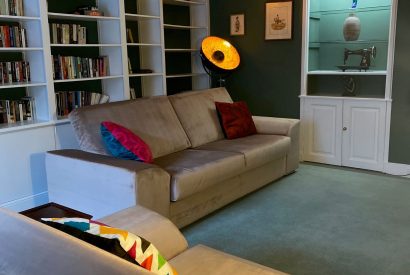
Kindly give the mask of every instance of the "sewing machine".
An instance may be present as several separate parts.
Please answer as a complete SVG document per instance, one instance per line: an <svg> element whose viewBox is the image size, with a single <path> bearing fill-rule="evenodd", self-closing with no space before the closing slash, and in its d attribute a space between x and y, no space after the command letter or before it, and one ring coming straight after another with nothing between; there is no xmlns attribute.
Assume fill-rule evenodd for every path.
<svg viewBox="0 0 410 275"><path fill-rule="evenodd" d="M336 66L341 69L344 71L348 69L358 69L359 71L364 70L368 70L371 64L371 58L375 58L376 54L376 48L377 47L373 46L372 47L355 50L350 50L345 48L344 53L344 64L340 66ZM361 57L360 65L356 66L346 65L346 63L350 55L360 55Z"/></svg>

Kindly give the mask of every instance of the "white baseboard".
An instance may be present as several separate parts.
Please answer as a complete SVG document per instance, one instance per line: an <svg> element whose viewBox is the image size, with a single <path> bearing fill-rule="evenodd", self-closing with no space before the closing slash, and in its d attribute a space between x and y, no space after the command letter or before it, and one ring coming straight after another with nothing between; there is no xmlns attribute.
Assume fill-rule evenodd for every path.
<svg viewBox="0 0 410 275"><path fill-rule="evenodd" d="M394 163L390 163L390 162L385 165L385 173L393 175L403 176L410 175L410 165L404 164Z"/></svg>
<svg viewBox="0 0 410 275"><path fill-rule="evenodd" d="M47 190L46 192L44 192L29 196L12 201L5 203L0 205L0 207L5 208L11 209L11 210L19 212L28 209L44 204L49 202L48 194Z"/></svg>

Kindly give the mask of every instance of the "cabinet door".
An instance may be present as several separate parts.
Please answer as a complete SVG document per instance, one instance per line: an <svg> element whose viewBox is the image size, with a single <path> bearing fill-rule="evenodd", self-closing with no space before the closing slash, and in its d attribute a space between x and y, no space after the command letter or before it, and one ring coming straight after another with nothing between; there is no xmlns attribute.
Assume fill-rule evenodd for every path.
<svg viewBox="0 0 410 275"><path fill-rule="evenodd" d="M307 99L305 102L305 114L304 129L306 129L304 159L308 161L324 163L337 165L341 165L341 140L342 118L342 100L334 99Z"/></svg>
<svg viewBox="0 0 410 275"><path fill-rule="evenodd" d="M386 102L376 101L355 101L345 100L343 108L343 142L342 165L347 166L372 170L377 170L381 171L383 167L384 141L385 135L385 124Z"/></svg>

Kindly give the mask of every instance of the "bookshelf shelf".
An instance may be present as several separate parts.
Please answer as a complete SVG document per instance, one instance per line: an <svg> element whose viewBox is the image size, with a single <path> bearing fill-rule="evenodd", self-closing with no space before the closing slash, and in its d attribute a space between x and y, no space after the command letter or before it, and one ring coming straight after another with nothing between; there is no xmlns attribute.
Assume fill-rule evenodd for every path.
<svg viewBox="0 0 410 275"><path fill-rule="evenodd" d="M136 14L126 13L125 15L125 19L128 21L134 21L151 20L158 20L161 18L158 16L149 15L141 14Z"/></svg>
<svg viewBox="0 0 410 275"><path fill-rule="evenodd" d="M160 47L163 45L156 43L127 43L127 46L136 47Z"/></svg>
<svg viewBox="0 0 410 275"><path fill-rule="evenodd" d="M197 49L165 49L165 52L171 52L169 53L176 52L198 52L201 50Z"/></svg>
<svg viewBox="0 0 410 275"><path fill-rule="evenodd" d="M158 76L162 76L165 74L161 73L137 73L133 74L129 74L130 79L131 78L136 77L149 77Z"/></svg>
<svg viewBox="0 0 410 275"><path fill-rule="evenodd" d="M32 121L24 121L13 123L6 123L0 124L0 134L4 134L18 131L22 131L37 128L50 126L54 125L52 121L45 121L36 120Z"/></svg>
<svg viewBox="0 0 410 275"><path fill-rule="evenodd" d="M21 83L4 84L0 84L0 89L20 88L31 87L37 87L46 86L47 84L48 83L38 82L23 82Z"/></svg>
<svg viewBox="0 0 410 275"><path fill-rule="evenodd" d="M102 16L95 16L79 15L73 14L57 13L49 12L48 14L48 18L51 19L69 20L86 21L105 21L120 20L120 17Z"/></svg>
<svg viewBox="0 0 410 275"><path fill-rule="evenodd" d="M74 48L81 47L120 47L123 45L119 44L52 44L49 46L54 47L76 47Z"/></svg>
<svg viewBox="0 0 410 275"><path fill-rule="evenodd" d="M73 82L87 81L100 80L116 79L123 78L123 75L118 75L116 76L110 76L96 77L86 78L70 79L58 80L54 80L54 83L58 83Z"/></svg>
<svg viewBox="0 0 410 275"><path fill-rule="evenodd" d="M207 3L204 1L197 1L179 0L163 0L164 4L178 5L185 6L205 5Z"/></svg>
<svg viewBox="0 0 410 275"><path fill-rule="evenodd" d="M43 49L44 48L38 47L27 47L23 48L19 47L0 47L0 52L14 52L31 51L42 51Z"/></svg>
<svg viewBox="0 0 410 275"><path fill-rule="evenodd" d="M202 76L206 76L206 73L188 73L184 74L176 74L168 75L165 77L170 79L173 78L184 78L193 77Z"/></svg>
<svg viewBox="0 0 410 275"><path fill-rule="evenodd" d="M184 25L180 25L168 24L164 24L164 28L167 29L183 29L187 30L200 29L206 29L204 30L208 29L208 27L202 26L196 26L188 25L190 26Z"/></svg>
<svg viewBox="0 0 410 275"><path fill-rule="evenodd" d="M0 16L0 22L19 21L17 22L30 21L39 21L42 19L39 17L21 16L2 15L0 15Z"/></svg>

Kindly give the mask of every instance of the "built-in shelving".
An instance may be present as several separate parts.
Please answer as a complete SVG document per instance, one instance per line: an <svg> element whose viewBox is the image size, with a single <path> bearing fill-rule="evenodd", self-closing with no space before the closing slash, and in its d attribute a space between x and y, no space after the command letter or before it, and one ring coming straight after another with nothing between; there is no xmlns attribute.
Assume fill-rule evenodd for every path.
<svg viewBox="0 0 410 275"><path fill-rule="evenodd" d="M166 4L176 5L187 6L204 5L206 5L206 2L204 1L199 1L181 0L164 0L163 3Z"/></svg>
<svg viewBox="0 0 410 275"><path fill-rule="evenodd" d="M75 14L57 13L49 12L48 14L48 18L51 19L69 20L84 21L99 21L108 20L106 21L113 20L120 20L120 18L118 17L104 16L97 16L79 15Z"/></svg>
<svg viewBox="0 0 410 275"><path fill-rule="evenodd" d="M125 15L125 19L128 21L134 21L151 20L155 19L157 20L161 18L158 16L149 15L141 14L136 14L126 13Z"/></svg>
<svg viewBox="0 0 410 275"><path fill-rule="evenodd" d="M372 76L370 75L386 76L387 72L388 71L383 70L377 71L373 70L363 71L343 71L323 70L319 70L315 71L308 71L307 74L310 75L342 75L340 76L347 75L352 75L350 76L359 75L367 75Z"/></svg>
<svg viewBox="0 0 410 275"><path fill-rule="evenodd" d="M194 26L188 25L190 26L184 25L180 25L168 24L164 24L164 28L167 29L182 29L189 30L198 29L202 29L206 30L207 28L208 27L202 26Z"/></svg>

